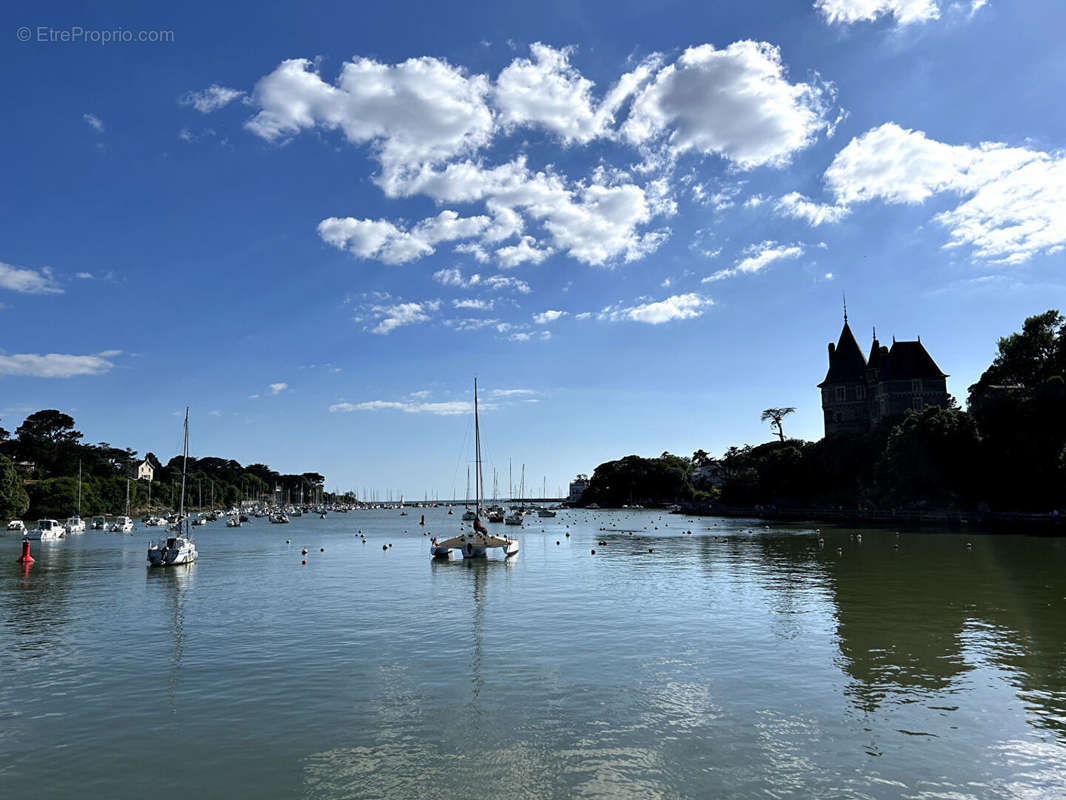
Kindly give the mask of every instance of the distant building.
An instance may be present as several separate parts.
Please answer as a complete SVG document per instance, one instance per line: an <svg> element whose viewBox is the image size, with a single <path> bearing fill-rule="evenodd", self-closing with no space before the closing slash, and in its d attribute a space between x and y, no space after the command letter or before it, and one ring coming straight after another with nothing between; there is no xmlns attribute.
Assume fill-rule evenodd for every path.
<svg viewBox="0 0 1066 800"><path fill-rule="evenodd" d="M921 409L928 405L945 407L949 399L946 387L946 377L918 339L914 341L893 341L891 348L880 344L874 333L869 359L864 356L849 326L845 312L845 321L837 344L828 344L829 368L825 378L820 384L826 436L848 433L865 433L885 418L903 413L908 409Z"/></svg>
<svg viewBox="0 0 1066 800"><path fill-rule="evenodd" d="M154 469L152 465L148 460L145 460L136 466L136 476L138 480L146 480L150 482L154 480Z"/></svg>
<svg viewBox="0 0 1066 800"><path fill-rule="evenodd" d="M587 475L578 475L576 479L569 484L569 490L568 501L572 503L580 501L581 497L588 487L589 481Z"/></svg>

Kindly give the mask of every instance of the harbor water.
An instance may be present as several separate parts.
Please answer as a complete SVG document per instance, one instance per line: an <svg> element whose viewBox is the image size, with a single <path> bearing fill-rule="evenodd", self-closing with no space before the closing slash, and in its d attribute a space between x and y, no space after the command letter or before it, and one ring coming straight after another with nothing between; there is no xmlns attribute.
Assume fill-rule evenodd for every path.
<svg viewBox="0 0 1066 800"><path fill-rule="evenodd" d="M569 798L1066 798L1066 539L954 532L833 529L670 515L656 511L564 511L505 530L521 538L521 552L514 559L431 561L426 533L444 537L460 531L459 512L410 509L298 517L286 526L256 520L235 531L220 521L194 530L200 558L194 566L148 570L144 559L152 530L138 524L133 536L93 532L32 546L36 563L25 572L17 563L19 536L0 537L0 796L6 798Z"/></svg>

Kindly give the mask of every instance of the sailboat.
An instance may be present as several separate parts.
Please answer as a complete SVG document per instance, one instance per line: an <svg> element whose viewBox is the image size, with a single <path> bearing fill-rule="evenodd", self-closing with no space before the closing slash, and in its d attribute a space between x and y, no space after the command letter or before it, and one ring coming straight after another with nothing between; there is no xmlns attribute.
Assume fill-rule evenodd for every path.
<svg viewBox="0 0 1066 800"><path fill-rule="evenodd" d="M478 516L480 512L480 508L478 508L478 512L470 511L468 504L462 516L462 521L474 521ZM469 465L467 468L467 485L465 499L467 503L470 496L470 476Z"/></svg>
<svg viewBox="0 0 1066 800"><path fill-rule="evenodd" d="M110 528L111 532L120 533L132 533L134 525L133 520L129 517L130 509L130 487L129 480L127 477L125 512L123 516L116 517Z"/></svg>
<svg viewBox="0 0 1066 800"><path fill-rule="evenodd" d="M78 487L77 512L75 516L70 517L66 521L65 527L68 534L83 533L86 528L86 524L81 518L81 500L82 466L79 460Z"/></svg>
<svg viewBox="0 0 1066 800"><path fill-rule="evenodd" d="M188 451L188 406L185 413L182 488L178 519L176 524L167 537L149 545L147 556L149 565L153 567L186 564L192 564L196 559L198 554L190 533L184 507L186 474ZM185 525L184 536L181 530Z"/></svg>
<svg viewBox="0 0 1066 800"><path fill-rule="evenodd" d="M435 537L431 542L431 555L435 558L449 558L452 549L459 549L464 558L485 557L489 548L498 548L503 550L505 557L516 555L520 547L517 541L509 537L490 534L480 520L483 486L478 405L477 382L475 378L474 389L475 452L475 507L472 533L464 533L439 542Z"/></svg>

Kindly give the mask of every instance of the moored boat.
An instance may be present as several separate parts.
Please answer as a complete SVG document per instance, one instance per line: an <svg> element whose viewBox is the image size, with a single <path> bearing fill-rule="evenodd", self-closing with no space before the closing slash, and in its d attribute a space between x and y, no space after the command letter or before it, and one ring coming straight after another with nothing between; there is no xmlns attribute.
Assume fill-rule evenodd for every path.
<svg viewBox="0 0 1066 800"><path fill-rule="evenodd" d="M198 553L188 528L189 522L184 510L186 475L188 452L188 408L186 408L184 427L184 442L181 499L179 506L178 521L167 537L149 544L147 556L149 567L157 567L191 564L196 560Z"/></svg>
<svg viewBox="0 0 1066 800"><path fill-rule="evenodd" d="M42 541L57 540L63 538L66 532L64 527L56 520L52 519L40 519L37 523L36 527L25 534L26 539L34 541Z"/></svg>

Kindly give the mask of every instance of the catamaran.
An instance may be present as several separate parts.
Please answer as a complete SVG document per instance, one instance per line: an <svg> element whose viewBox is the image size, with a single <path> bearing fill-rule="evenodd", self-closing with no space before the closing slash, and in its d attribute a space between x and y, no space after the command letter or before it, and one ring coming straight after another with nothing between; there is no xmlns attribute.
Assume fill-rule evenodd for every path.
<svg viewBox="0 0 1066 800"><path fill-rule="evenodd" d="M188 528L189 521L184 509L187 461L188 455L188 406L185 413L184 435L183 467L178 521L167 537L149 545L147 557L149 566L155 567L175 565L190 564L196 560L198 553ZM182 530L183 524L185 527L184 536Z"/></svg>
<svg viewBox="0 0 1066 800"><path fill-rule="evenodd" d="M439 542L435 537L431 541L431 555L435 558L449 558L453 549L459 549L464 558L486 557L489 548L498 548L503 550L505 557L516 555L520 547L517 541L509 537L490 534L480 520L483 494L483 484L478 413L478 403L477 382L475 378L474 387L475 455L475 507L473 523L473 532L461 534Z"/></svg>

